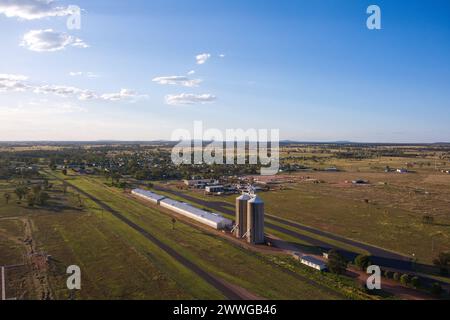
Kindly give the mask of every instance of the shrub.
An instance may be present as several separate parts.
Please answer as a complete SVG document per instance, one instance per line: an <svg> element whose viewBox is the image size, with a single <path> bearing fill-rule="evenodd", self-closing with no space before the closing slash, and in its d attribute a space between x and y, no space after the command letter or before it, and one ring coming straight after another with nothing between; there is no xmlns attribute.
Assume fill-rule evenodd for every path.
<svg viewBox="0 0 450 320"><path fill-rule="evenodd" d="M403 274L400 279L400 282L404 285L406 286L410 284L411 280L409 275L405 274Z"/></svg>
<svg viewBox="0 0 450 320"><path fill-rule="evenodd" d="M336 250L332 250L329 252L328 261L328 268L332 273L339 274L343 274L346 272L347 266L347 262L343 256L338 252Z"/></svg>
<svg viewBox="0 0 450 320"><path fill-rule="evenodd" d="M366 271L367 269L371 264L370 256L366 255L360 255L355 258L354 264L363 271Z"/></svg>
<svg viewBox="0 0 450 320"><path fill-rule="evenodd" d="M399 281L400 279L400 274L396 272L396 273L393 274L393 278L395 281Z"/></svg>
<svg viewBox="0 0 450 320"><path fill-rule="evenodd" d="M392 279L393 275L394 274L390 271L389 270L385 270L384 273L384 277L388 279Z"/></svg>

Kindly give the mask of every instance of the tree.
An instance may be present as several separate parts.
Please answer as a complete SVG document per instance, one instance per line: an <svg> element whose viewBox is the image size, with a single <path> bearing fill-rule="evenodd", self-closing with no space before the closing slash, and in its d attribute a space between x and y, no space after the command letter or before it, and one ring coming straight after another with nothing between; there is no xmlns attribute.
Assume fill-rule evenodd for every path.
<svg viewBox="0 0 450 320"><path fill-rule="evenodd" d="M405 274L403 274L400 279L400 281L404 286L408 286L410 284L411 280L409 275Z"/></svg>
<svg viewBox="0 0 450 320"><path fill-rule="evenodd" d="M67 169L63 169L62 172L63 175L67 176Z"/></svg>
<svg viewBox="0 0 450 320"><path fill-rule="evenodd" d="M411 285L415 288L419 288L421 284L420 279L420 278L416 276L412 278L411 281Z"/></svg>
<svg viewBox="0 0 450 320"><path fill-rule="evenodd" d="M371 261L371 257L367 255L360 255L356 257L354 262L356 266L362 270L362 271L366 271L368 267L372 264Z"/></svg>
<svg viewBox="0 0 450 320"><path fill-rule="evenodd" d="M36 199L34 193L30 192L26 195L26 201L27 199L28 206L33 207L36 203Z"/></svg>
<svg viewBox="0 0 450 320"><path fill-rule="evenodd" d="M440 269L441 276L442 275L447 275L449 271L450 261L450 253L448 252L441 252L438 256L438 257L433 260L433 264Z"/></svg>
<svg viewBox="0 0 450 320"><path fill-rule="evenodd" d="M348 264L344 257L336 250L335 251L334 249L329 252L328 257L328 268L332 273L339 274L343 274L345 273L347 268L347 264Z"/></svg>
<svg viewBox="0 0 450 320"><path fill-rule="evenodd" d="M395 281L399 281L400 279L400 274L396 272L393 274L393 278Z"/></svg>
<svg viewBox="0 0 450 320"><path fill-rule="evenodd" d="M4 196L6 203L7 204L8 204L11 196L7 191L4 195Z"/></svg>
<svg viewBox="0 0 450 320"><path fill-rule="evenodd" d="M15 189L15 192L20 202L24 197L25 197L28 192L28 189L27 188L23 186L20 186Z"/></svg>
<svg viewBox="0 0 450 320"><path fill-rule="evenodd" d="M175 218L172 218L172 225L174 231L175 229L175 225L177 221Z"/></svg>
<svg viewBox="0 0 450 320"><path fill-rule="evenodd" d="M35 194L35 203L41 206L45 206L50 198L50 197L48 193L43 191L39 191L39 192Z"/></svg>

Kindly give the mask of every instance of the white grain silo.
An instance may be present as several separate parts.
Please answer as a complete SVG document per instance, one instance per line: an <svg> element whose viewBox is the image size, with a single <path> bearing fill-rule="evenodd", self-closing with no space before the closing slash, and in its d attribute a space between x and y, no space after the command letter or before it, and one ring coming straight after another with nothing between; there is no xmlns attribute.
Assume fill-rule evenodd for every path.
<svg viewBox="0 0 450 320"><path fill-rule="evenodd" d="M236 221L235 234L237 238L242 238L246 235L247 231L247 214L248 202L251 198L248 194L244 194L242 195L236 199Z"/></svg>
<svg viewBox="0 0 450 320"><path fill-rule="evenodd" d="M262 199L255 195L251 200L248 201L247 210L247 241L252 244L261 244L265 243L264 224L264 203Z"/></svg>

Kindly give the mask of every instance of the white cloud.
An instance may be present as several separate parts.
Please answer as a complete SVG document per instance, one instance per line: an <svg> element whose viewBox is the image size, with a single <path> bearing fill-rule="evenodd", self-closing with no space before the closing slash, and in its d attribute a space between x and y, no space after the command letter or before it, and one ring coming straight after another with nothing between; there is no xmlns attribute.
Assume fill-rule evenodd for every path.
<svg viewBox="0 0 450 320"><path fill-rule="evenodd" d="M206 62L211 56L211 54L207 53L202 53L204 54L200 54L196 56L196 58L197 64L201 65L205 63L206 63Z"/></svg>
<svg viewBox="0 0 450 320"><path fill-rule="evenodd" d="M44 85L40 86L34 86L34 93L41 94L53 94L60 97L66 98L71 97L75 97L81 100L91 100L99 97L93 92L89 90L85 90L78 88L69 86L53 85Z"/></svg>
<svg viewBox="0 0 450 320"><path fill-rule="evenodd" d="M138 97L138 94L134 91L127 89L121 89L121 91L117 93L110 93L101 95L100 98L107 101L118 101L129 98L134 98Z"/></svg>
<svg viewBox="0 0 450 320"><path fill-rule="evenodd" d="M224 54L219 54L220 59L221 58L225 58L227 56Z"/></svg>
<svg viewBox="0 0 450 320"><path fill-rule="evenodd" d="M117 93L112 93L100 94L90 90L82 89L73 86L40 84L29 84L27 76L18 75L0 74L0 92L15 91L24 91L29 90L37 94L52 95L64 98L75 98L82 101L100 99L98 100L111 101L118 101L127 100L134 102L138 99L148 97L145 95L141 95L129 89L123 89Z"/></svg>
<svg viewBox="0 0 450 320"><path fill-rule="evenodd" d="M81 48L88 48L89 46L82 40L62 32L58 32L51 29L44 30L32 30L25 34L22 41L21 46L25 47L31 51L42 52L52 52L62 50L69 46Z"/></svg>
<svg viewBox="0 0 450 320"><path fill-rule="evenodd" d="M32 20L45 18L50 17L66 16L70 15L74 13L70 7L56 6L54 5L55 1L51 0L0 0L0 14L4 14L5 16L10 18L13 17L26 20Z"/></svg>
<svg viewBox="0 0 450 320"><path fill-rule="evenodd" d="M73 77L80 76L84 76L88 78L96 78L100 77L100 76L92 72L85 72L78 71L74 72L69 72L69 75Z"/></svg>
<svg viewBox="0 0 450 320"><path fill-rule="evenodd" d="M188 72L187 75L193 75L197 72L194 70L192 70Z"/></svg>
<svg viewBox="0 0 450 320"><path fill-rule="evenodd" d="M198 87L198 85L203 81L199 79L189 79L188 77L184 76L167 76L165 77L158 77L153 79L152 81L162 85L178 85L186 87Z"/></svg>
<svg viewBox="0 0 450 320"><path fill-rule="evenodd" d="M22 75L0 74L0 92L13 91L24 91L28 89L28 85L26 83L27 77Z"/></svg>
<svg viewBox="0 0 450 320"><path fill-rule="evenodd" d="M174 95L167 95L165 98L166 104L171 105L182 105L203 104L210 103L214 102L217 98L216 96L209 94L199 94L201 95L182 93L184 94Z"/></svg>

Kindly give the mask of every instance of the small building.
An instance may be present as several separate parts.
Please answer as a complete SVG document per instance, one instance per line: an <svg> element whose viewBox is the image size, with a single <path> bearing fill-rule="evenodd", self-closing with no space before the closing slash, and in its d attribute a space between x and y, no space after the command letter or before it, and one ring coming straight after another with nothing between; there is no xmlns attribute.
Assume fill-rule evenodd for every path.
<svg viewBox="0 0 450 320"><path fill-rule="evenodd" d="M327 264L323 261L315 257L311 256L302 256L301 258L300 256L300 261L302 264L317 270L319 271L323 271L327 270Z"/></svg>
<svg viewBox="0 0 450 320"><path fill-rule="evenodd" d="M184 180L183 183L187 186L191 188L204 189L206 186L211 185L217 185L220 183L216 180L212 179L199 179L195 180Z"/></svg>
<svg viewBox="0 0 450 320"><path fill-rule="evenodd" d="M206 186L205 188L205 192L210 193L223 193L225 190L224 186L220 185L215 185L213 186Z"/></svg>

